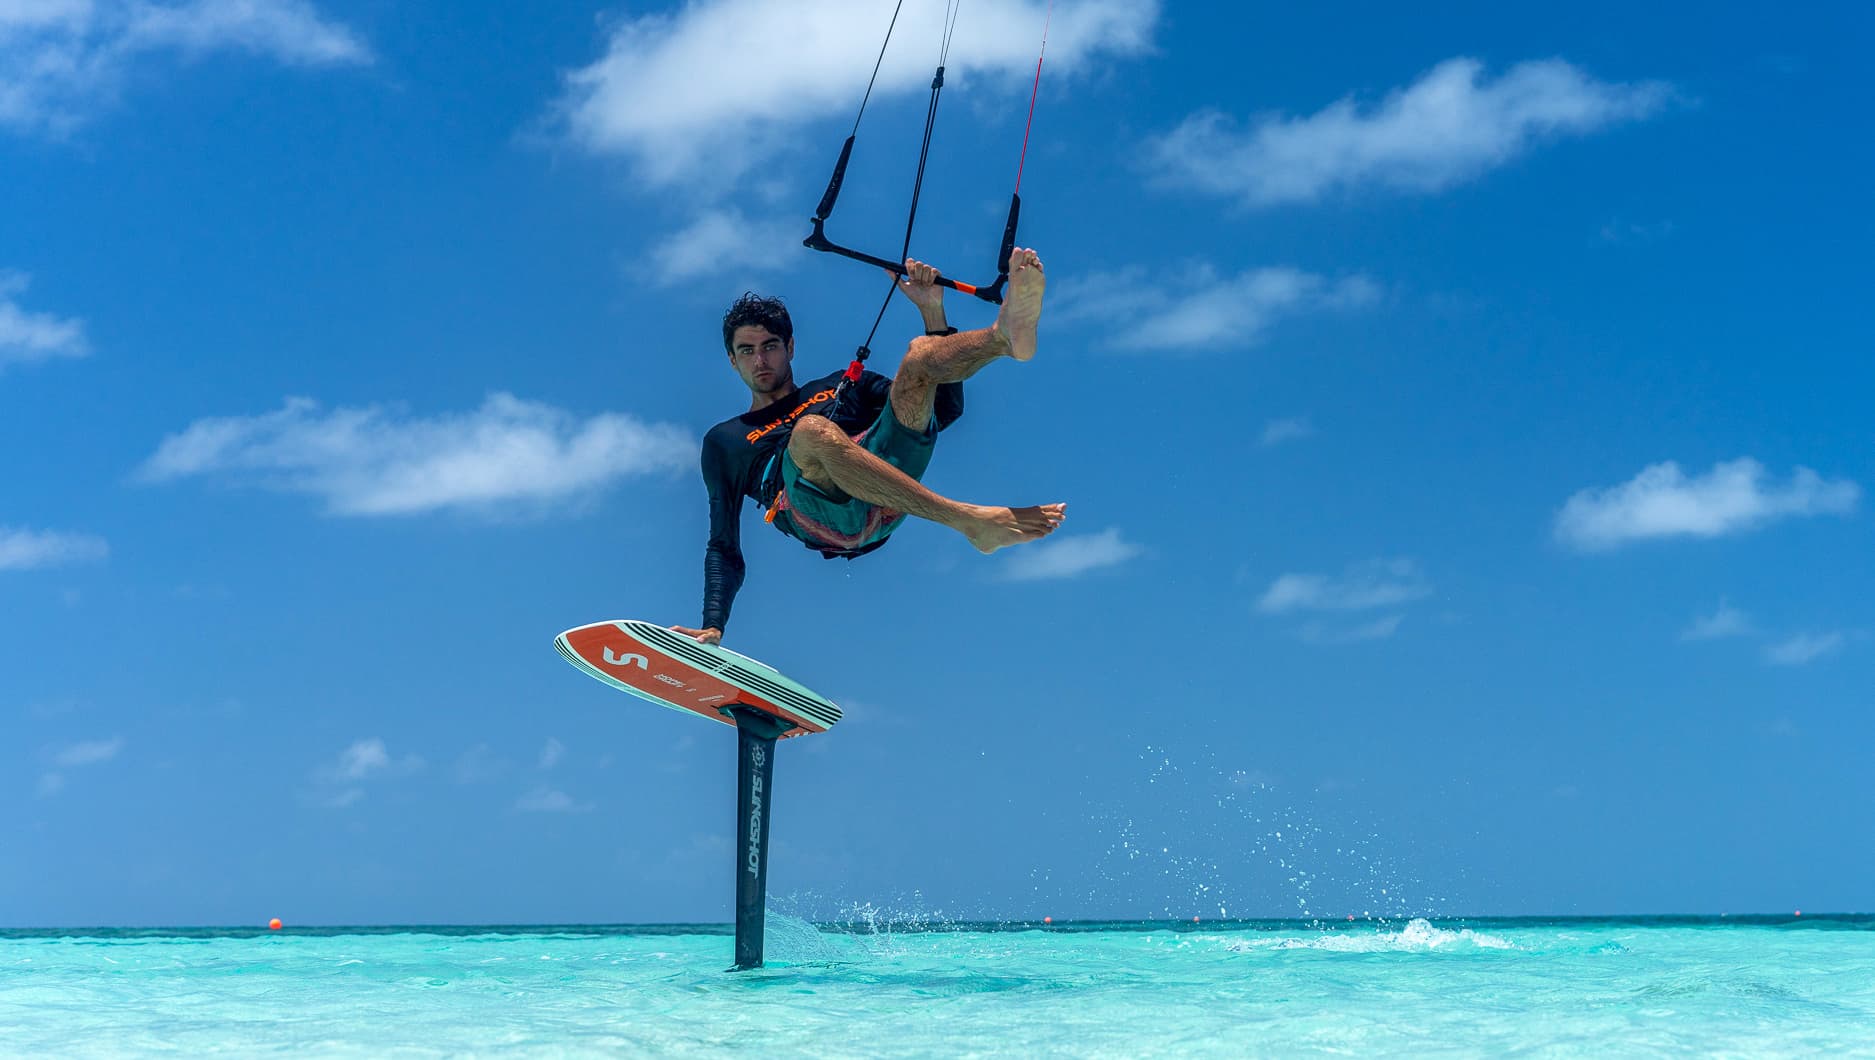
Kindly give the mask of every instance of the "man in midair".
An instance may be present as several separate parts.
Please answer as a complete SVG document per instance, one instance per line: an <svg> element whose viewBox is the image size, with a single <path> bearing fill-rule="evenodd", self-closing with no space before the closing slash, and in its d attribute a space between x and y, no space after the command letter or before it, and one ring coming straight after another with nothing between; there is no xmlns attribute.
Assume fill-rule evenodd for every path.
<svg viewBox="0 0 1875 1060"><path fill-rule="evenodd" d="M962 382L996 359L1027 361L1034 357L1045 283L1041 260L1031 249L1016 248L1009 258L1007 293L996 321L988 328L961 332L947 326L936 269L909 259L899 288L923 316L927 334L912 341L894 379L866 370L836 398L841 372L797 386L791 369L795 347L791 320L780 300L744 295L723 318L723 338L731 365L752 395L749 411L711 428L702 445L702 472L709 493L711 525L705 560L705 596L701 628L672 627L705 643L719 643L746 569L740 545L740 508L744 496L765 507L767 520L825 556L853 558L880 547L908 515L957 529L982 553L1043 538L1061 525L1066 504L1008 507L969 504L940 496L919 482L929 463L937 434L962 414Z"/></svg>

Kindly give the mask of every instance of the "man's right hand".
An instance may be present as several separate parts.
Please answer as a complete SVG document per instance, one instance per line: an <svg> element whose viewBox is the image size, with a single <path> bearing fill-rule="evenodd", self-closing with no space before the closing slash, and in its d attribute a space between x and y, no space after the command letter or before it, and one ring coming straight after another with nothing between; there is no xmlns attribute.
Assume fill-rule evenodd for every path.
<svg viewBox="0 0 1875 1060"><path fill-rule="evenodd" d="M945 289L936 282L939 275L937 268L907 257L905 264L905 274L897 280L900 292L917 306L923 318L927 332L943 332L947 327L943 304Z"/></svg>
<svg viewBox="0 0 1875 1060"><path fill-rule="evenodd" d="M688 636L702 643L714 645L720 643L723 635L719 628L695 629L674 625L670 629L675 632Z"/></svg>

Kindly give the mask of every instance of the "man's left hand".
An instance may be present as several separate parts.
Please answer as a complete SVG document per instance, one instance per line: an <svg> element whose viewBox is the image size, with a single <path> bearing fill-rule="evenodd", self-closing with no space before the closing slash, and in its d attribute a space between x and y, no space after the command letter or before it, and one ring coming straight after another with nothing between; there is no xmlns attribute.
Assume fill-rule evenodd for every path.
<svg viewBox="0 0 1875 1060"><path fill-rule="evenodd" d="M692 638L704 644L720 644L722 637L722 632L719 628L695 629L674 625L669 628L675 632Z"/></svg>

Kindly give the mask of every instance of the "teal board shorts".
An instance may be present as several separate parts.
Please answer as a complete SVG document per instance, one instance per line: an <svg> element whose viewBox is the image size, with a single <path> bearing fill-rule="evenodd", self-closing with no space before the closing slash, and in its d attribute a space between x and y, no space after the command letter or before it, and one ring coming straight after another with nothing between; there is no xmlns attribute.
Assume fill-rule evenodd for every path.
<svg viewBox="0 0 1875 1060"><path fill-rule="evenodd" d="M785 448L780 457L782 484L774 505L774 523L784 532L829 555L852 554L879 546L906 518L905 513L873 505L831 486L822 487L806 480ZM900 424L888 401L872 425L854 440L862 447L915 480L921 480L930 463L937 433L934 416L922 433Z"/></svg>

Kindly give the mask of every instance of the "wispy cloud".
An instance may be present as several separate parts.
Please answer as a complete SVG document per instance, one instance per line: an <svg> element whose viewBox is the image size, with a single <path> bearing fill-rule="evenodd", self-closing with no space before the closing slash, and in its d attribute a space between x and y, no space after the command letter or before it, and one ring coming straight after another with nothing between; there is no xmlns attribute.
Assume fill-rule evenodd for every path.
<svg viewBox="0 0 1875 1060"><path fill-rule="evenodd" d="M1097 534L1087 535L1054 535L1038 543L1012 550L1001 572L1002 579L1012 581L1026 581L1073 578L1096 570L1122 565L1144 554L1143 547L1123 539L1119 528L1110 528Z"/></svg>
<svg viewBox="0 0 1875 1060"><path fill-rule="evenodd" d="M1341 574L1287 573L1276 578L1257 601L1256 609L1265 615L1278 616L1312 612L1322 616L1307 619L1297 631L1303 642L1318 645L1339 645L1386 639L1396 634L1406 616L1399 612L1356 623L1334 616L1353 612L1397 608L1430 595L1434 588L1415 560L1404 558L1370 560L1349 565Z"/></svg>
<svg viewBox="0 0 1875 1060"><path fill-rule="evenodd" d="M1722 600L1716 612L1709 616L1698 617L1681 635L1682 641L1696 641L1726 638L1750 635L1755 631L1748 614Z"/></svg>
<svg viewBox="0 0 1875 1060"><path fill-rule="evenodd" d="M54 768L41 774L35 790L36 797L48 798L64 790L67 784L66 771L102 764L116 759L125 746L125 740L120 737L107 740L86 741L66 746L50 752L48 756Z"/></svg>
<svg viewBox="0 0 1875 1060"><path fill-rule="evenodd" d="M32 530L0 526L0 571L31 569L104 559L109 553L108 543L102 538L88 534Z"/></svg>
<svg viewBox="0 0 1875 1060"><path fill-rule="evenodd" d="M580 813L589 812L595 808L592 803L579 803L564 792L544 786L540 786L525 794L517 801L515 809L522 812L561 813Z"/></svg>
<svg viewBox="0 0 1875 1060"><path fill-rule="evenodd" d="M1349 644L1390 638L1397 632L1405 617L1401 614L1394 614L1366 623L1349 626L1337 626L1317 620L1305 623L1300 630L1300 636L1307 643L1325 645Z"/></svg>
<svg viewBox="0 0 1875 1060"><path fill-rule="evenodd" d="M357 741L341 753L336 764L330 767L330 775L337 780L358 780L389 767L389 756L385 745L381 738Z"/></svg>
<svg viewBox="0 0 1875 1060"><path fill-rule="evenodd" d="M1601 82L1560 59L1520 63L1495 80L1483 79L1484 66L1475 59L1455 58L1439 64L1417 81L1367 108L1345 98L1308 117L1266 116L1245 127L1221 112L1207 111L1189 117L1174 130L1149 144L1150 163L1164 183L1238 199L1251 207L1312 202L1330 194L1372 187L1399 192L1435 193L1511 161L1541 142L1655 115L1670 99L1669 87L1659 82L1626 84Z"/></svg>
<svg viewBox="0 0 1875 1060"><path fill-rule="evenodd" d="M90 351L82 321L24 309L16 299L30 286L30 276L21 272L0 270L0 372L10 363L24 363L55 358L74 358L86 356ZM5 61L4 15L0 15L0 62Z"/></svg>
<svg viewBox="0 0 1875 1060"><path fill-rule="evenodd" d="M565 757L566 747L558 740L554 738L549 738L538 756L538 764L541 769L552 769Z"/></svg>
<svg viewBox="0 0 1875 1060"><path fill-rule="evenodd" d="M1859 499L1860 487L1848 480L1826 480L1808 468L1798 467L1787 484L1772 482L1762 465L1751 458L1717 464L1706 474L1688 477L1672 460L1647 467L1627 483L1602 489L1585 489L1570 497L1556 519L1555 532L1560 541L1582 550L1606 550L1638 540L1684 536L1711 538L1746 531L1782 518L1851 512Z"/></svg>
<svg viewBox="0 0 1875 1060"><path fill-rule="evenodd" d="M1778 665L1794 666L1805 665L1838 650L1846 640L1840 631L1820 634L1807 633L1795 635L1771 645L1766 650L1766 660Z"/></svg>
<svg viewBox="0 0 1875 1060"><path fill-rule="evenodd" d="M1267 330L1282 319L1310 312L1358 310L1379 300L1380 287L1361 275L1333 279L1288 267L1266 267L1226 276L1207 264L1193 264L1164 276L1150 275L1141 267L1091 275L1060 284L1050 318L1054 324L1092 322L1108 326L1102 345L1120 349L1154 351L1195 350L1214 347L1237 349L1260 341Z"/></svg>
<svg viewBox="0 0 1875 1060"><path fill-rule="evenodd" d="M449 509L492 511L496 505L523 502L549 504L589 494L626 476L687 469L695 462L695 442L684 429L620 414L602 414L583 420L558 409L497 392L473 413L425 419L383 406L322 410L315 402L295 397L277 411L256 416L203 419L165 440L138 473L145 482L165 482L193 476L218 475L264 487L322 497L333 514L358 516L402 515Z"/></svg>
<svg viewBox="0 0 1875 1060"><path fill-rule="evenodd" d="M1761 640L1764 661L1774 665L1795 667L1805 665L1838 651L1852 640L1866 639L1869 634L1861 630L1805 632L1778 635L1764 632ZM1716 612L1696 619L1681 635L1681 641L1698 641L1728 638L1761 637L1761 632L1756 623L1743 611L1722 600Z"/></svg>
<svg viewBox="0 0 1875 1060"><path fill-rule="evenodd" d="M1300 611L1350 611L1395 606L1429 596L1433 587L1413 559L1377 559L1351 565L1339 576L1304 573L1290 573L1279 576L1257 601L1257 609L1264 614L1282 614Z"/></svg>
<svg viewBox="0 0 1875 1060"><path fill-rule="evenodd" d="M1289 441L1304 439L1315 435L1315 430L1308 417L1293 417L1271 420L1266 423L1260 437L1260 445L1267 447L1277 445Z"/></svg>
<svg viewBox="0 0 1875 1060"><path fill-rule="evenodd" d="M128 75L150 59L166 55L189 59L220 52L248 53L294 67L353 65L371 62L370 50L352 30L323 16L313 4L296 0L8 0L0 3L0 128L57 134L68 131L117 97Z"/></svg>
<svg viewBox="0 0 1875 1060"><path fill-rule="evenodd" d="M758 161L798 143L799 127L821 118L850 115L857 110L892 11L870 0L696 0L672 12L620 18L607 26L604 57L566 75L563 95L555 106L555 122L572 142L593 153L625 157L642 180L655 185L721 183L734 179ZM1013 85L1033 71L1047 9L1043 0L1013 0L963 11L950 52L947 75L956 84L977 77L1001 77ZM1054 11L1047 52L1051 79L1072 76L1102 57L1136 54L1146 49L1158 11L1156 0L1085 0ZM931 75L929 51L894 46L885 55L872 100L925 91ZM942 30L943 4L908 6L893 33L896 41L935 40ZM750 76L699 76L700 71L721 70L725 56L761 56Z"/></svg>
<svg viewBox="0 0 1875 1060"><path fill-rule="evenodd" d="M120 737L107 740L83 742L66 747L53 754L54 765L64 768L79 767L112 761L122 750L126 742Z"/></svg>
<svg viewBox="0 0 1875 1060"><path fill-rule="evenodd" d="M703 276L741 271L767 272L780 268L799 251L803 232L800 223L750 220L738 209L703 210L686 227L666 237L650 251L655 283L666 287Z"/></svg>
<svg viewBox="0 0 1875 1060"><path fill-rule="evenodd" d="M412 754L394 759L382 738L366 738L355 741L339 753L335 759L315 770L314 780L318 788L311 801L327 808L346 808L359 802L365 795L364 782L409 775L423 770L427 763L419 756Z"/></svg>

